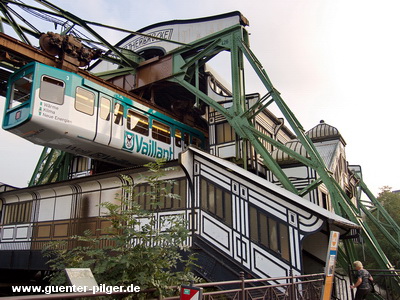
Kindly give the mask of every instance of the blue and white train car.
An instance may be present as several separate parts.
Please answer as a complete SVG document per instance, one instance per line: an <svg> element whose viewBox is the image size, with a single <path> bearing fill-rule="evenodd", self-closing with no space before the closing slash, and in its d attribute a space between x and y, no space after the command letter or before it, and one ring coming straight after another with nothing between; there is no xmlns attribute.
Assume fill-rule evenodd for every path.
<svg viewBox="0 0 400 300"><path fill-rule="evenodd" d="M206 137L204 132L186 125L140 102L134 97L130 98L110 89L106 88L79 75L34 62L25 66L11 76L8 83L7 99L2 128L36 144L124 166L139 164L158 158L163 158L170 160L177 158L178 153L191 143L204 149L206 142Z"/></svg>

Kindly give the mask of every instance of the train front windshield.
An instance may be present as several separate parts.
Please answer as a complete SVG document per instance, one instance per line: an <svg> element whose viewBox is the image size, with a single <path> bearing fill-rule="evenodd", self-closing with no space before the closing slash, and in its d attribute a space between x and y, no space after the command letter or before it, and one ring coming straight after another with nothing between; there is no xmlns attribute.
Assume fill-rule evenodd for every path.
<svg viewBox="0 0 400 300"><path fill-rule="evenodd" d="M33 73L31 73L18 79L12 84L10 97L8 109L11 109L20 105L30 100L32 87L32 83Z"/></svg>

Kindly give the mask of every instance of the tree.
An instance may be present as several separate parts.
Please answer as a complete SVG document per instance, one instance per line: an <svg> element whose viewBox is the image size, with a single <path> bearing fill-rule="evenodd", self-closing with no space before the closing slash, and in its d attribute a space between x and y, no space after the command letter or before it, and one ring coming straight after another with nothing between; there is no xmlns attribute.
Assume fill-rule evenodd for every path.
<svg viewBox="0 0 400 300"><path fill-rule="evenodd" d="M176 216L158 218L161 197L175 198L180 196L170 193L173 182L161 180L167 170L162 159L146 165L149 169L149 174L142 178L150 187L145 193L138 193L130 177L125 177L127 183L117 204L108 202L101 205L109 211L104 218L111 223L109 230L106 234L95 234L88 231L82 236L72 236L69 241L74 241L77 245L71 249L67 248L68 241L58 242L49 244L45 250L45 255L50 258L50 266L54 271L50 278L50 283L56 285L67 285L63 269L68 268L91 268L97 282L112 286L127 286L133 284L140 286L142 290L153 288L157 289L153 296L166 295L172 293L167 287L177 285L195 279L190 270L194 262L194 257L188 250L187 241L189 233L183 216ZM145 196L151 203L151 210L145 210L135 199Z"/></svg>
<svg viewBox="0 0 400 300"><path fill-rule="evenodd" d="M393 193L390 186L382 187L377 199L392 218L397 224L400 224L400 193ZM398 268L400 267L400 254L392 245L383 235L380 231L372 222L368 220L368 225L370 226L373 233L382 248L385 249L385 253L389 260ZM400 239L400 233L395 231L393 228L382 223L382 224L392 235L398 239ZM370 268L379 268L375 263L367 259L369 269ZM377 211L372 212L379 220L379 216Z"/></svg>

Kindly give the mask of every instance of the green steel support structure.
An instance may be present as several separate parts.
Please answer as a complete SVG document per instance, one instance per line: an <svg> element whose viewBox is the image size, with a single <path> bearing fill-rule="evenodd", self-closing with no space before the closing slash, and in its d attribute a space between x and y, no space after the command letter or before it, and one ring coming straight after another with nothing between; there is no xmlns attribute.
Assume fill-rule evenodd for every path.
<svg viewBox="0 0 400 300"><path fill-rule="evenodd" d="M320 184L324 184L328 190L335 213L348 219L360 226L362 236L368 249L382 269L391 269L392 265L381 248L364 219L362 213L372 220L396 249L400 249L400 227L390 217L360 179L360 187L368 196L378 212L378 218L359 198L356 207L331 175L309 137L305 133L303 127L289 108L273 85L263 67L249 47L248 34L242 26L236 25L187 45L174 41L168 41L181 46L169 54L173 59L173 74L168 80L179 84L195 95L197 105L202 101L223 115L246 146L248 142L262 158L266 166L278 179L284 188L296 194L303 196L317 188ZM102 36L92 29L90 25L100 26L128 33L144 34L83 20L57 7L48 1L44 0L35 0L40 4L51 10L50 11L9 0L0 0L0 10L4 15L0 21L10 24L24 42L29 43L24 33L37 37L39 32L30 25L30 29L18 25L12 16L13 12L8 5L15 5L38 11L49 16L61 17L72 23L66 30L80 26L92 35L98 41L89 41L98 44L113 54L119 59L112 58L107 54L102 57L117 63L122 67L117 72L135 73L136 68L143 59L132 51L118 49L109 43ZM199 68L215 56L224 51L230 52L230 57L232 82L233 104L230 108L225 108L199 90ZM261 133L256 129L253 122L256 115L272 104L276 105L307 152L308 157L303 156L281 144L272 138ZM319 178L301 191L297 190L281 168L261 142L264 140L271 144L317 172ZM71 161L69 154L61 153L45 148L31 181L30 185L66 179ZM246 59L268 92L254 105L247 110L246 106L245 75L244 65ZM347 267L356 257L354 244L349 240L344 240L340 251L339 262ZM247 147L243 146L242 151L243 164L246 169L247 163ZM397 278L393 276L397 287L400 294L400 286ZM385 228L390 228L394 235Z"/></svg>
<svg viewBox="0 0 400 300"><path fill-rule="evenodd" d="M184 60L182 55L187 51L183 47L173 53L175 74L171 81L177 82L224 116L240 138L244 141L249 141L256 151L263 159L266 166L280 181L285 188L292 192L303 196L316 188L319 184L323 183L329 191L332 204L336 213L350 220L360 226L363 239L368 249L382 269L392 269L392 265L362 216L358 207L356 207L335 180L326 167L323 161L309 137L305 133L303 127L281 97L279 93L272 84L261 64L248 47L247 34L243 27L236 26L192 44L193 48L200 49L195 58L188 58ZM194 73L189 69L196 65L203 64L221 51L229 51L231 56L231 66L233 97L233 105L228 109L217 103L198 89L186 79L190 77L184 75ZM251 119L258 113L272 103L275 103L307 152L309 157L304 157L256 130ZM265 140L294 158L317 171L319 179L300 191L296 189L260 141ZM245 110L245 95L243 61L245 56L268 91L267 99L263 98L249 110ZM344 240L342 245L340 262L348 267L356 258L356 254L353 241ZM385 233L385 235L398 250L400 245L399 239L394 239L377 220L375 224ZM359 207L370 217L372 216L359 201ZM398 225L392 222L391 226L399 233L400 229ZM378 211L384 211L383 206L377 206ZM245 152L242 157L247 157ZM389 216L387 212L382 214Z"/></svg>
<svg viewBox="0 0 400 300"><path fill-rule="evenodd" d="M39 159L28 186L34 186L40 184L46 183L55 182L68 179L69 170L74 156L72 154L53 149L46 147L45 146Z"/></svg>

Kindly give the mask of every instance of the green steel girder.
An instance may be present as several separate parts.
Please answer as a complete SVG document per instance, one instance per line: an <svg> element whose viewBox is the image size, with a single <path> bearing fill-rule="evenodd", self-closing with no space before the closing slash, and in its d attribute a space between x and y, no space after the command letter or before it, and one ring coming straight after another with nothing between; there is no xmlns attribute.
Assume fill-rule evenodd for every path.
<svg viewBox="0 0 400 300"><path fill-rule="evenodd" d="M136 55L137 61L134 61L130 59L115 47L88 25L90 23L76 16L69 12L64 10L45 0L34 0L52 10L52 12L46 12L58 16L63 17L74 24L78 24L79 25L86 30L102 43L109 49L115 53L127 66L132 67L137 67L139 62L143 60L139 55Z"/></svg>
<svg viewBox="0 0 400 300"><path fill-rule="evenodd" d="M312 163L308 163L301 160L300 161L316 170L320 178L327 188L331 196L333 206L336 213L347 218L361 227L361 232L368 249L380 266L389 269L393 267L389 260L386 256L365 220L360 216L358 210L326 168L319 154L316 150L310 139L305 135L302 127L299 122L280 96L275 90L268 77L261 65L245 44L241 44L242 50L270 93L273 99L284 115L309 155ZM354 243L345 240L344 245L349 260L352 261L356 259L356 254L354 248ZM399 243L393 239L380 223L378 226L387 239L399 250ZM371 220L371 213L362 205L363 210ZM400 232L400 230L396 223L392 220L391 225L397 227L397 232ZM299 160L298 156L289 153L281 149ZM380 206L380 211L388 213ZM365 190L367 186L363 185L361 187ZM397 279L397 287L399 287Z"/></svg>
<svg viewBox="0 0 400 300"><path fill-rule="evenodd" d="M27 39L26 35L23 33L26 33L31 36L35 38L35 39L39 39L41 34L40 32L33 30L24 26L18 25L20 24L15 24L16 27L19 28L19 29L25 37ZM3 24L7 24L11 26L15 30L16 30L13 26L12 20L11 20L8 18L4 17L0 17L0 24L1 22L0 32L5 33ZM24 39L17 33L18 37L19 35L22 41ZM29 41L25 43L30 45Z"/></svg>
<svg viewBox="0 0 400 300"><path fill-rule="evenodd" d="M58 181L64 180L68 179L69 170L72 160L74 156L72 154L53 149L46 147L44 147L28 186L32 186Z"/></svg>
<svg viewBox="0 0 400 300"><path fill-rule="evenodd" d="M121 76L131 74L135 72L136 70L135 68L129 67L124 67L126 68L121 68L116 70L100 72L95 74L96 76L105 80L107 80L113 78L117 76Z"/></svg>
<svg viewBox="0 0 400 300"><path fill-rule="evenodd" d="M335 213L349 219L360 227L363 238L370 252L381 268L390 269L392 265L379 245L371 230L361 216L359 210L352 202L330 173L309 137L305 133L303 127L281 97L279 93L272 84L261 64L248 47L245 30L240 26L235 26L191 44L194 47L200 47L199 43L203 44L204 52L200 52L186 60L181 55L187 51L181 48L173 53L174 65L174 76L171 80L180 84L208 105L223 115L238 135L245 141L249 141L261 157L268 168L280 181L283 186L290 191L302 196L316 188L319 184L323 183L329 191ZM233 104L228 110L202 92L194 85L186 80L186 72L192 72L188 69L199 61L201 63L209 59L206 55L210 53L214 54L227 50L231 52L231 63ZM304 157L269 137L257 131L251 120L272 102L276 104L306 151L309 157ZM280 167L261 143L260 138L265 140L316 171L319 178L301 191L297 191ZM244 55L268 91L269 93L247 111L246 108L243 61ZM340 260L348 265L357 258L354 243L349 240L344 240L341 251L344 257ZM396 279L396 286L400 287Z"/></svg>
<svg viewBox="0 0 400 300"><path fill-rule="evenodd" d="M295 193L297 193L296 189L283 171L258 139L253 135L249 134L250 130L245 127L251 128L249 121L246 119L239 118L232 116L231 112L223 107L217 103L211 98L186 81L180 78L174 78L170 81L175 81L193 93L203 101L218 111L225 116L225 117L237 133L241 136L246 136L248 140L250 138L252 143L255 148L260 154L262 153L263 158L270 169L282 184L285 188Z"/></svg>
<svg viewBox="0 0 400 300"><path fill-rule="evenodd" d="M181 54L185 52L185 48L174 55L174 78L170 80L179 83L194 94L199 98L224 116L239 136L245 140L249 141L261 156L270 170L278 179L284 187L297 195L298 191L268 151L262 144L259 138L263 138L261 134L255 129L251 121L254 115L248 116L245 104L244 69L243 64L244 64L242 46L247 39L247 35L242 26L236 25L215 34L197 41L192 44L193 48L199 47L204 44L204 52L196 53L196 57L191 57L186 61L182 58ZM227 50L231 52L233 106L227 109L200 91L194 86L187 81L185 75L189 68L194 65L195 59L203 61L208 60L207 54L211 52L213 56L218 52ZM273 143L278 147L297 156L301 161L305 157L300 157L290 149L266 137L264 138ZM319 166L307 160L307 165L311 164L315 167ZM319 164L324 165L321 158ZM270 91L271 94L276 91ZM313 147L311 140L309 142ZM245 153L242 157L246 157Z"/></svg>
<svg viewBox="0 0 400 300"><path fill-rule="evenodd" d="M4 12L6 22L11 25L22 41L28 44L31 44L23 32L26 32L32 35L37 36L40 32L28 30L17 23L12 16L18 14L10 8L8 4L11 4L26 9L47 15L62 18L72 23L72 25L66 30L69 30L75 26L78 25L92 35L98 41L89 41L93 43L100 44L114 53L120 59L119 64L126 67L137 67L139 62L144 60L141 56L131 51L129 56L125 54L116 47L111 44L91 27L90 25L94 25L126 32L131 32L131 31L120 29L102 24L97 23L84 20L76 16L71 13L60 8L46 0L34 0L50 10L48 10L38 7L31 6L24 3L11 0L0 0L0 10ZM30 23L21 17L21 21L31 27Z"/></svg>
<svg viewBox="0 0 400 300"><path fill-rule="evenodd" d="M366 206L361 199L358 199L358 205L362 212L366 214L369 219L377 226L385 237L392 245L396 249L400 252L400 226L395 222L391 216L382 205L374 196L360 177L355 174L356 177L359 181L359 186L364 193L368 196L369 202L372 206ZM391 229L396 236L394 237L386 228ZM374 212L378 215L376 216L372 213Z"/></svg>
<svg viewBox="0 0 400 300"><path fill-rule="evenodd" d="M360 226L364 240L371 253L382 268L392 268L390 262L372 234L370 229L359 213L361 209L380 229L389 226L400 235L400 230L397 224L391 219L387 217L387 213L372 195L372 201L381 214L385 219L385 225L368 210L359 200L357 208L350 200L327 169L309 137L305 135L303 127L281 97L271 82L261 64L249 48L248 35L242 26L236 25L189 44L170 41L181 46L172 52L173 60L173 76L170 80L180 84L195 95L197 99L202 101L223 115L244 143L249 142L263 159L265 164L287 190L302 196L315 189L322 182L328 189L335 212ZM89 26L91 25L118 30L123 32L144 35L139 33L81 19L45 0L34 0L52 11L46 10L11 0L0 0L0 9L5 16L1 21L10 24L25 43L30 44L25 33L38 37L37 32L19 25L13 18L13 14L17 16L10 8L8 4L16 5L54 16L64 18L72 23L68 30L78 24L97 39L99 43L117 55L121 61L114 61L124 68L123 73L134 72L142 58L133 52L128 54L115 47ZM233 105L228 110L200 91L198 87L199 79L199 67L222 51L229 51L231 55L231 62ZM272 103L276 104L305 149L309 157L304 157L256 130L252 122L253 118ZM301 191L296 189L281 168L261 142L261 138L316 171L319 178ZM68 170L72 157L68 154L45 148L29 185L33 185L58 180L68 179ZM249 109L246 109L244 59L246 58L269 93ZM343 245L340 250L339 261L347 265L357 258L354 245L350 240L344 240ZM388 231L382 230L390 242L399 250L399 239L393 238ZM188 50L194 50L192 55L186 55L184 60L182 54L188 54ZM361 180L361 187L370 194ZM247 147L243 147L243 151L247 151ZM248 154L243 153L243 158ZM245 165L248 160L244 159Z"/></svg>
<svg viewBox="0 0 400 300"><path fill-rule="evenodd" d="M7 22L14 30L23 42L29 45L31 45L30 41L29 40L26 36L23 29L21 27L15 20L9 10L11 9L2 1L0 3L0 9L4 15L4 16L7 21ZM2 27L2 31L3 33L3 29Z"/></svg>
<svg viewBox="0 0 400 300"><path fill-rule="evenodd" d="M297 160L298 161L316 170L317 166L313 161L312 161L308 158L294 151L271 137L260 132L253 126L246 126L248 130L252 131L255 136L262 139L266 141L276 148L286 153Z"/></svg>

